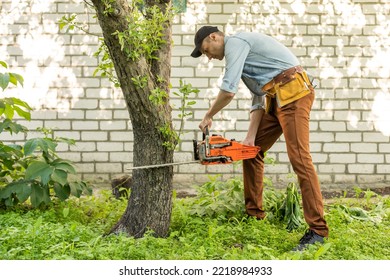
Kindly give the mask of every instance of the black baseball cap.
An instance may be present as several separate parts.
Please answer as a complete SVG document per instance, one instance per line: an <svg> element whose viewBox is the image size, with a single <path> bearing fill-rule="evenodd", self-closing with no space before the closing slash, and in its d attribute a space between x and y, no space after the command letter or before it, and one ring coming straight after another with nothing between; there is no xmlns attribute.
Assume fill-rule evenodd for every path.
<svg viewBox="0 0 390 280"><path fill-rule="evenodd" d="M203 54L200 52L200 48L204 39L211 34L215 32L219 32L218 28L214 26L202 26L196 33L194 39L195 48L191 54L192 57L196 58L201 56Z"/></svg>

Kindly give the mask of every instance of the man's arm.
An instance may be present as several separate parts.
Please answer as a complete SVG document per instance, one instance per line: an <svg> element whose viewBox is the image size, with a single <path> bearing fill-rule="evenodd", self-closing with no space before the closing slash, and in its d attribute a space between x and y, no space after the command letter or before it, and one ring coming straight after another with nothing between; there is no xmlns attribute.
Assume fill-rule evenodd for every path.
<svg viewBox="0 0 390 280"><path fill-rule="evenodd" d="M236 94L232 93L222 90L221 89L218 95L205 115L202 121L199 125L199 128L203 131L204 131L206 127L211 127L212 123L212 119L215 114L216 114L227 105L231 102L235 95Z"/></svg>
<svg viewBox="0 0 390 280"><path fill-rule="evenodd" d="M246 138L243 140L242 144L251 146L255 146L255 140L259 125L264 113L264 110L262 109L258 109L253 111L250 113L250 121L248 130Z"/></svg>

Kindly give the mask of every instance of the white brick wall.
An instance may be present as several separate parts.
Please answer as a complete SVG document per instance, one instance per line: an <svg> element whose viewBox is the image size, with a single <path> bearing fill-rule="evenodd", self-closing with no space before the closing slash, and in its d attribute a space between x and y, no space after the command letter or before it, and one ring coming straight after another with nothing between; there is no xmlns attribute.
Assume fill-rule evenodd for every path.
<svg viewBox="0 0 390 280"><path fill-rule="evenodd" d="M172 90L176 92L181 78L200 90L200 94L190 97L197 102L193 107L194 116L186 122L183 140L174 156L176 161L192 160L192 139L202 139L197 126L217 92L224 62L193 59L189 55L193 47L193 35L199 26L213 23L229 34L237 30L259 31L272 35L291 48L308 70L320 79L310 123L312 156L322 184L348 186L356 184L367 185L388 182L390 167L390 110L389 80L390 72L388 61L390 56L388 23L390 19L388 1L361 0L357 1L347 0L324 1L290 0L275 1L189 0L186 13L176 16L173 27ZM88 23L90 32L100 34L100 28L82 0L20 1L2 0L0 6L0 60L5 60L15 72L22 74L25 78L25 88L8 90L5 94L20 97L34 107L33 122L20 122L33 130L41 125L54 129L55 136L68 137L78 140L75 147L59 146L59 156L75 161L85 179L107 184L109 180L128 172L126 168L132 165L133 136L127 110L120 91L111 87L107 80L92 76L98 61L92 54L96 51L98 38L84 33L59 31L56 21L65 14L78 13L80 19ZM242 139L248 126L248 110L250 102L248 91L243 87L235 99L214 121L214 130L229 138ZM200 165L185 165L174 167L176 185L190 185L208 180L208 174L222 174L224 179L241 174L241 165L204 167ZM273 179L275 184L284 184L292 170L287 157L283 136L268 153L278 161L276 165L266 167L266 175ZM3 133L0 140L10 142L23 142L23 135L8 135ZM179 108L179 100L172 95L173 108ZM178 112L173 110L174 122L178 126ZM38 135L31 131L30 137Z"/></svg>

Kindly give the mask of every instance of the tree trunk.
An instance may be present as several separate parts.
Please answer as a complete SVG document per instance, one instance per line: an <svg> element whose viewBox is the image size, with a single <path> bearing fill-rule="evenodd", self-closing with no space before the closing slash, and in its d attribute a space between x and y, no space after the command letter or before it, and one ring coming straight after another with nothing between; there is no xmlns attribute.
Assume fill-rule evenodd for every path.
<svg viewBox="0 0 390 280"><path fill-rule="evenodd" d="M154 54L158 59L148 60L141 55L136 61L131 60L121 48L118 38L114 33L118 31L122 32L126 30L131 19L132 12L127 0L106 1L98 0L91 0L95 7L98 19L103 32L104 41L109 51L126 102L133 128L134 138L134 145L133 158L134 166L138 166L167 163L173 162L173 150L166 147L163 142L172 141L160 131L163 126L172 129L171 108L168 101L155 104L148 99L152 90L158 87L169 93L170 66L171 56L171 22L167 23L164 33L165 44ZM132 186L126 211L116 225L112 228L111 233L125 232L134 237L142 237L147 230L151 230L158 236L166 236L169 230L172 205L172 189L173 167L163 167L159 168L134 170L132 177ZM159 2L145 1L146 6L158 5L160 9L165 9L171 0L164 0ZM134 77L147 77L147 84L141 88L136 86L132 79ZM109 3L111 8L109 14L104 3Z"/></svg>

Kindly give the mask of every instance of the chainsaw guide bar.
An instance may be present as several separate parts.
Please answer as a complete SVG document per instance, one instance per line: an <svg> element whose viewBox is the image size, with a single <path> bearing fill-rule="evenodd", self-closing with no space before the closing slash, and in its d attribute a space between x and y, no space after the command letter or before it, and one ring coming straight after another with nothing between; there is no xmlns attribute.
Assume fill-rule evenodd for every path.
<svg viewBox="0 0 390 280"><path fill-rule="evenodd" d="M194 156L195 161L172 163L144 166L139 166L128 168L130 170L155 168L178 165L197 163L204 165L229 164L235 161L250 159L256 157L261 148L257 146L244 145L238 142L233 139L229 140L219 135L209 135L209 131L206 127L206 132L203 136L203 140L201 141L193 140Z"/></svg>

